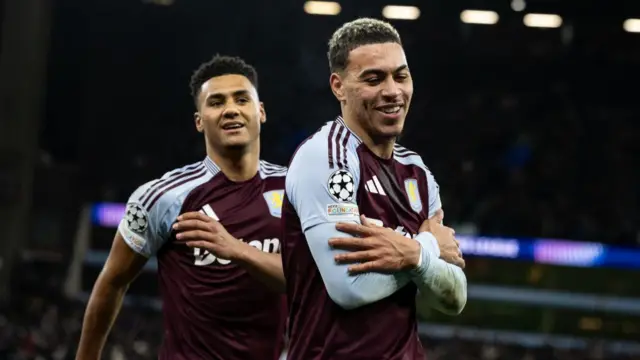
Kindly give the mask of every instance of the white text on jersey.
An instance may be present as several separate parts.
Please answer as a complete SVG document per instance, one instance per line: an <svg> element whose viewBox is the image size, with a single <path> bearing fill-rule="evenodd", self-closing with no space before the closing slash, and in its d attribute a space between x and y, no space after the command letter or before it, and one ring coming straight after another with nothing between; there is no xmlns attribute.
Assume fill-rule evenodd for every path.
<svg viewBox="0 0 640 360"><path fill-rule="evenodd" d="M227 265L231 263L231 261L226 259L219 258L215 255L206 250L195 248L193 253L195 258L194 264L197 266L205 266L210 265L216 262L222 265ZM277 238L272 238L274 239L256 240L248 242L248 244L264 252L271 253L280 253L280 240Z"/></svg>

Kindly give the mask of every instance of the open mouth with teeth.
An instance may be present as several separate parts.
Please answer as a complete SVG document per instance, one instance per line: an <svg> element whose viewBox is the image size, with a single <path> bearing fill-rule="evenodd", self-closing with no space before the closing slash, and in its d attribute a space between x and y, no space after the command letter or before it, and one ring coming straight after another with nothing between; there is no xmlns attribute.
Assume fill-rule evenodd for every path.
<svg viewBox="0 0 640 360"><path fill-rule="evenodd" d="M223 130L234 130L239 129L244 127L244 125L240 123L229 123L222 126Z"/></svg>
<svg viewBox="0 0 640 360"><path fill-rule="evenodd" d="M399 113L402 108L400 105L390 105L386 106L378 107L376 110L386 114L390 114L390 115Z"/></svg>

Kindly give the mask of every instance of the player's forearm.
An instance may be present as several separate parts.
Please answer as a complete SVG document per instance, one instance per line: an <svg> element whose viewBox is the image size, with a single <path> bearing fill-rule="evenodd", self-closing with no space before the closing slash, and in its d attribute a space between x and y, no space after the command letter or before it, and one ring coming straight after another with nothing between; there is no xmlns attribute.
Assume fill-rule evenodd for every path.
<svg viewBox="0 0 640 360"><path fill-rule="evenodd" d="M366 273L353 276L348 273L348 264L337 264L333 257L342 250L336 250L329 247L328 240L333 237L351 236L336 230L334 223L324 223L308 229L305 233L313 258L319 270L329 297L338 305L346 309L354 309L380 300L389 296L410 282L409 277L403 273L390 274L372 273Z"/></svg>
<svg viewBox="0 0 640 360"><path fill-rule="evenodd" d="M266 253L250 245L247 245L237 260L252 276L260 281L274 291L281 293L286 292L286 284L282 266L282 262L280 254Z"/></svg>
<svg viewBox="0 0 640 360"><path fill-rule="evenodd" d="M425 302L430 306L446 314L455 315L459 314L463 309L466 304L467 298L467 282L466 277L462 269L457 266L450 264L439 258L438 254L433 250L433 236L428 233L422 233L416 239L422 244L422 260L420 266L411 273L412 279L419 289L420 293L417 299Z"/></svg>
<svg viewBox="0 0 640 360"><path fill-rule="evenodd" d="M127 289L127 285L123 286L110 284L100 276L94 287L85 312L81 336L76 357L76 360L97 360L101 358L101 354L109 332L114 322L121 307L122 301Z"/></svg>

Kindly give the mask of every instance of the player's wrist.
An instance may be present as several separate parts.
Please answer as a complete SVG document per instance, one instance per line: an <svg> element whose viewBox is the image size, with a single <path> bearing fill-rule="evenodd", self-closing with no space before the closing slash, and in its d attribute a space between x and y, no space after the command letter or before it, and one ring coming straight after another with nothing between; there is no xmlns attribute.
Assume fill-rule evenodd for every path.
<svg viewBox="0 0 640 360"><path fill-rule="evenodd" d="M408 240L409 250L407 254L407 264L409 270L415 270L421 265L422 261L422 249L420 244L412 239L404 238Z"/></svg>
<svg viewBox="0 0 640 360"><path fill-rule="evenodd" d="M238 240L236 244L236 249L233 253L232 259L229 259L238 262L246 262L250 260L252 250L257 250L256 248L246 243L241 240Z"/></svg>
<svg viewBox="0 0 640 360"><path fill-rule="evenodd" d="M414 266L411 270L412 275L418 275L424 273L429 266L432 260L439 257L440 253L437 241L433 235L429 232L422 232L415 238L415 242L420 249L420 257L415 267Z"/></svg>

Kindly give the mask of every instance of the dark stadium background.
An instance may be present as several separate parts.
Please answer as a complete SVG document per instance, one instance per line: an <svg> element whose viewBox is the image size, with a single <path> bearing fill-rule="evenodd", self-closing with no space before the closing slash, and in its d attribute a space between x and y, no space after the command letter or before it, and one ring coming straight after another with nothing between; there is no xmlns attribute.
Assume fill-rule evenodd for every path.
<svg viewBox="0 0 640 360"><path fill-rule="evenodd" d="M420 327L431 359L535 360L558 359L640 359L640 106L638 102L640 34L624 31L624 20L640 16L640 1L517 0L399 1L392 4L420 6L418 20L391 20L402 35L415 82L415 95L402 144L420 153L440 182L447 223L456 227L467 255L470 300L462 316L454 318L433 314ZM342 1L338 16L312 16L303 11L304 1L107 0L0 0L0 272L0 359L72 359L78 339L84 303L108 251L121 205L135 187L175 167L204 158L203 142L192 123L193 106L188 86L191 71L216 53L241 55L259 69L261 98L266 104L268 120L263 129L262 154L265 159L285 165L297 143L337 114L338 108L328 88L327 39L341 23L360 16L380 17L387 2L376 0ZM105 359L151 359L162 335L153 262L131 287L131 291L105 352ZM467 24L460 21L464 9L497 11L500 20L494 25ZM522 23L527 13L558 14L563 20L558 28L531 28Z"/></svg>

